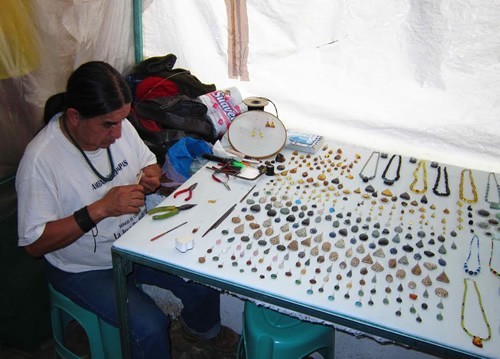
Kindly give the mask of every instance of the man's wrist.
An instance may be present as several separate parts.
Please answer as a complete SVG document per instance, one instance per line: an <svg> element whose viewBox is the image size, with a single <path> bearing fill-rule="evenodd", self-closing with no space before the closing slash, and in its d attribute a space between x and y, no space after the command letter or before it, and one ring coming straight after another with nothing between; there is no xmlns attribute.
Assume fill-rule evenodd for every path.
<svg viewBox="0 0 500 359"><path fill-rule="evenodd" d="M90 216L87 206L85 206L79 210L74 212L73 216L74 216L76 222L82 231L85 233L89 231L96 226L96 224L92 219Z"/></svg>

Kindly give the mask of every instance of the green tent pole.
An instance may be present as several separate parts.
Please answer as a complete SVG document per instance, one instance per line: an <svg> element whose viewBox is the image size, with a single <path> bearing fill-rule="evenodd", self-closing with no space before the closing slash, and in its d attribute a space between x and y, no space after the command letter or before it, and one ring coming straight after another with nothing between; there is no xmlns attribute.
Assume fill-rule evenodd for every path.
<svg viewBox="0 0 500 359"><path fill-rule="evenodd" d="M133 0L133 10L134 32L135 58L136 64L140 63L143 59L143 50L142 27L142 0Z"/></svg>

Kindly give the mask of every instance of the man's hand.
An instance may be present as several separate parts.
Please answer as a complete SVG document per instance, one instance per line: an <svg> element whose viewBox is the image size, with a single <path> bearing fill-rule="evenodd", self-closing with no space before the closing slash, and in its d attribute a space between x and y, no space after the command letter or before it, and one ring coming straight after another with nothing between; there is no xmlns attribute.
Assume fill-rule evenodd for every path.
<svg viewBox="0 0 500 359"><path fill-rule="evenodd" d="M143 170L143 174L141 178L139 184L143 187L145 195L153 192L160 186L161 168L156 164L145 167Z"/></svg>
<svg viewBox="0 0 500 359"><path fill-rule="evenodd" d="M105 218L118 216L126 214L138 213L140 209L144 204L144 188L140 185L127 185L121 186L113 187L104 197L90 205L88 207L91 217L96 223Z"/></svg>

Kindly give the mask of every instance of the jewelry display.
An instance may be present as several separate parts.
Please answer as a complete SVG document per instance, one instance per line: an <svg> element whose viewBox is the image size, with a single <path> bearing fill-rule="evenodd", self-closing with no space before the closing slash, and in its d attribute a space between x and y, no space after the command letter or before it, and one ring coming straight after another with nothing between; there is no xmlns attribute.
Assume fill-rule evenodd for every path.
<svg viewBox="0 0 500 359"><path fill-rule="evenodd" d="M202 253L196 264L204 267L230 269L252 281L258 281L271 291L276 287L272 283L279 283L280 287L292 286L291 291L305 296L325 310L350 307L363 319L370 309L377 309L392 317L394 322L413 320L424 325L453 327L457 334L461 332L459 325L453 326L459 310L460 296L455 294L465 272L452 270L463 263L466 276L480 275L479 236L467 237L468 230L473 235L478 226L478 218L489 225L488 230L497 229L499 224L491 221L497 214L474 207L463 196L473 201L470 188L481 190L487 181L479 172L475 183L473 178L469 187L463 171L460 201L457 191L451 194L450 185L460 174L461 168L436 164L435 182L429 184L427 166L431 161L416 160L414 165L402 165L403 157L396 154L386 158L381 179L376 177L382 153L374 151L356 153L356 160L350 161L348 151L322 148L313 154L297 152L284 153L285 158L278 164L270 160L277 170L266 180L247 190L222 230L208 238L208 242L197 244L205 249L210 248L210 253ZM492 244L489 269L498 276L491 264L496 265ZM489 289L483 293L486 308L489 312ZM402 190L409 178L411 191ZM494 194L486 192L485 198L494 201ZM358 178L346 175L354 171L360 173ZM494 176L489 176L490 187L494 188ZM426 194L429 185L436 196ZM394 185L389 191L384 185ZM490 322L495 328L497 319ZM475 332L475 328L469 324L468 328ZM482 343L483 338L474 340Z"/></svg>
<svg viewBox="0 0 500 359"><path fill-rule="evenodd" d="M417 166L413 172L413 176L414 180L411 184L409 189L415 193L420 194L427 192L427 174L426 161L424 160L420 160L417 165ZM423 174L422 179L423 183L422 188L419 189L415 188L419 180L419 173L421 166Z"/></svg>
<svg viewBox="0 0 500 359"><path fill-rule="evenodd" d="M115 176L114 164L112 156L110 146L106 149L109 162L110 166L110 173L108 176L104 176L100 173L97 170L93 165L90 160L85 153L85 152L79 145L70 133L66 123L66 119L62 119L63 125L65 130L69 137L71 141L80 152L91 169L97 177L106 183L112 181Z"/></svg>
<svg viewBox="0 0 500 359"><path fill-rule="evenodd" d="M382 175L382 179L383 179L385 184L387 185L391 185L395 182L399 180L400 176L400 172L402 161L402 156L398 154L398 163L395 176L391 180L386 177L388 171L391 166L392 162L396 156L397 155L393 155L390 159Z"/></svg>
<svg viewBox="0 0 500 359"><path fill-rule="evenodd" d="M477 202L478 200L478 196L473 176L472 171L468 169L465 169L461 171L460 183L459 188L459 193L460 199L467 203L472 204ZM471 190L473 197L472 199L466 198L465 199L464 192L464 182L465 172L468 172L469 176L469 181Z"/></svg>
<svg viewBox="0 0 500 359"><path fill-rule="evenodd" d="M468 287L466 278L464 278L464 291L461 309L461 325L462 329L466 332L466 334L473 338L472 342L476 347L483 348L483 342L487 341L491 339L492 333L491 328L484 309L480 292L477 285L476 281L472 280L477 297L482 315L488 331L488 336L485 338L480 337L473 334L465 327L465 311L466 299Z"/></svg>
<svg viewBox="0 0 500 359"><path fill-rule="evenodd" d="M500 277L500 273L495 269L492 266L492 261L494 253L494 241L499 239L492 238L491 241L491 248L489 262L489 268L490 270L495 276Z"/></svg>
<svg viewBox="0 0 500 359"><path fill-rule="evenodd" d="M474 276L479 274L481 269L480 265L479 244L479 238L477 235L473 235L469 245L469 251L468 256L465 262L464 263L464 270L466 274ZM473 242L476 241L477 255L477 269L475 270L470 269L468 263L471 257L473 249Z"/></svg>
<svg viewBox="0 0 500 359"><path fill-rule="evenodd" d="M489 203L491 209L500 209L500 186L497 180L496 175L496 174L492 172L490 173L489 173L487 182L486 186L485 197L485 202ZM489 199L490 191L490 186L491 178L493 178L495 183L495 186L497 190L497 201L491 200Z"/></svg>
<svg viewBox="0 0 500 359"><path fill-rule="evenodd" d="M448 179L448 174L447 169L445 166L443 169L444 179L445 191L443 192L439 192L438 189L440 184L441 176L441 166L438 166L437 169L438 174L437 175L435 183L433 187L433 193L437 195L438 196L446 197L450 195L450 191Z"/></svg>
<svg viewBox="0 0 500 359"><path fill-rule="evenodd" d="M374 179L376 176L379 162L380 158L380 152L374 151L367 160L359 173L359 175L364 182L368 182L370 180ZM368 164L371 163L372 159L375 154L376 156L376 163L373 171L373 175L367 176L363 174Z"/></svg>

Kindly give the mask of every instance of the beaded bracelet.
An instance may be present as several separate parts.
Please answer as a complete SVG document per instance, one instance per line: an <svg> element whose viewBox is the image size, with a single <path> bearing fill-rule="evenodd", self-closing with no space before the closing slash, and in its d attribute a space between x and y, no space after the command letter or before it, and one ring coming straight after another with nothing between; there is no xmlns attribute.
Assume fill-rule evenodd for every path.
<svg viewBox="0 0 500 359"><path fill-rule="evenodd" d="M85 233L89 231L96 226L95 222L92 219L89 214L87 206L85 206L79 210L74 212L74 217L76 222L83 232Z"/></svg>

